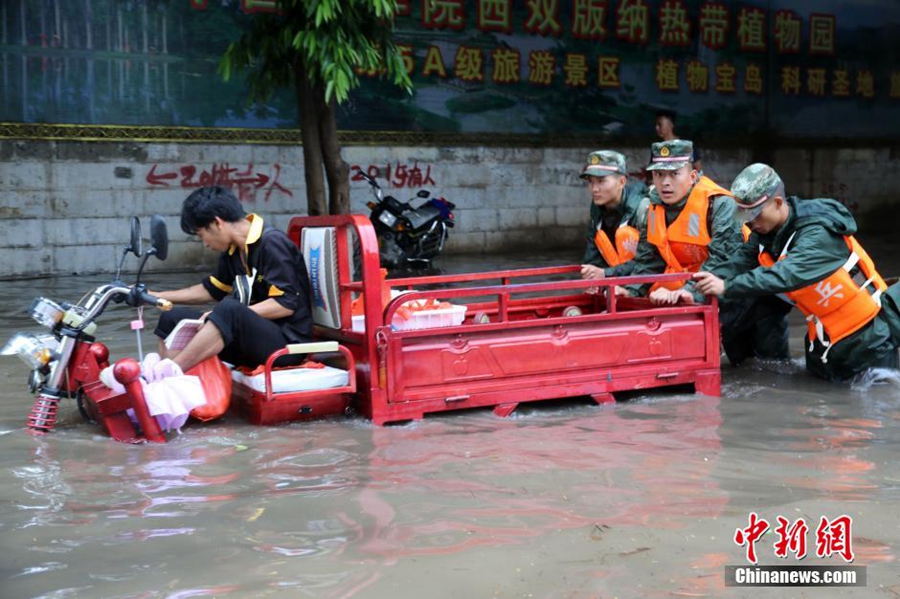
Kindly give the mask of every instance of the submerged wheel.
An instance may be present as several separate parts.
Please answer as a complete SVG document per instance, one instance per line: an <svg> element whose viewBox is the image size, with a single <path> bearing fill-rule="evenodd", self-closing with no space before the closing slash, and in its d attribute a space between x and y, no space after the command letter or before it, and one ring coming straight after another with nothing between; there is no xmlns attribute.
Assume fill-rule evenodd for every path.
<svg viewBox="0 0 900 599"><path fill-rule="evenodd" d="M86 423L92 424L96 424L96 421L91 417L86 408L84 404L84 394L83 389L79 389L76 394L76 401L79 412Z"/></svg>

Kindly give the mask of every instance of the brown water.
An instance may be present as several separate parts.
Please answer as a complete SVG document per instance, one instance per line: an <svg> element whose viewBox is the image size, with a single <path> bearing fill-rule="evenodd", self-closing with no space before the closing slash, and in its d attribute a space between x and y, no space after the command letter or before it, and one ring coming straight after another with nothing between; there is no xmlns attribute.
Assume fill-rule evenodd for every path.
<svg viewBox="0 0 900 599"><path fill-rule="evenodd" d="M132 446L113 442L95 426L82 423L73 402L63 402L61 426L46 438L31 437L22 428L33 398L23 388L28 369L13 357L0 360L0 598L83 598L296 597L391 599L398 597L587 599L613 597L900 597L897 555L900 545L900 386L855 387L826 384L803 373L799 326L791 338L795 364L723 367L723 397L655 392L602 408L580 400L526 405L504 420L485 409L445 414L402 426L376 427L360 417L274 427L253 427L232 416L210 425L191 426L164 445ZM805 565L840 564L840 558L816 558L814 529L821 517L853 516L854 564L868 566L868 587L852 589L725 589L722 566L745 564L744 549L733 543L735 529L746 527L751 510L775 524L775 517L805 518L810 527ZM73 301L104 278L94 277L0 283L0 340L18 330L39 330L24 312L35 294ZM101 318L99 336L115 357L136 354L129 308L114 307ZM756 545L761 564L799 563L774 557L772 532ZM155 276L151 284L161 288L195 282L196 275ZM485 266L460 259L444 263L451 270L474 270ZM524 262L500 259L487 266L522 267Z"/></svg>

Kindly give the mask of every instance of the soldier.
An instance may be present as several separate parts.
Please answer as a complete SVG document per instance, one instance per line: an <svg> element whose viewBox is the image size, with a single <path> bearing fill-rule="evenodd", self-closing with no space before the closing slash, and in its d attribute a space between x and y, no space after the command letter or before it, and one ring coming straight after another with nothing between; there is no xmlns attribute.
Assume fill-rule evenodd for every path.
<svg viewBox="0 0 900 599"><path fill-rule="evenodd" d="M842 204L832 199L803 200L786 196L783 181L772 167L758 162L744 169L733 182L732 191L738 203L740 218L748 223L752 232L748 240L734 256L732 275L723 277L707 272L695 274L695 286L698 291L727 299L755 297L784 293L807 316L806 365L809 372L829 380L845 380L871 367L897 367L897 346L900 339L899 285L888 288L869 257L853 236L857 229L854 218Z"/></svg>
<svg viewBox="0 0 900 599"><path fill-rule="evenodd" d="M644 196L644 185L627 183L626 159L622 154L612 151L597 151L590 154L579 178L585 179L591 195L590 220L587 231L587 245L582 262L581 277L587 279L599 279L605 276L624 276L630 273L639 235L638 230L646 213L648 202Z"/></svg>
<svg viewBox="0 0 900 599"><path fill-rule="evenodd" d="M699 173L692 167L692 142L683 139L653 143L651 150L652 158L648 170L652 173L654 186L651 190L646 228L642 232L631 275L697 272L701 270L723 275L729 272L729 260L741 243L740 229L735 220L736 207L730 192ZM720 306L720 313L723 347L730 361L736 365L749 356L785 360L788 356L786 329L783 336L776 340L748 334L745 324L752 321L757 303L753 300L723 301ZM705 301L703 296L690 281L652 285L633 285L625 287L630 295L648 295L653 303L664 305ZM783 312L775 318L785 321Z"/></svg>
<svg viewBox="0 0 900 599"><path fill-rule="evenodd" d="M656 112L655 125L655 131L658 137L664 141L670 141L680 138L674 131L676 119L676 114L673 110L662 109ZM693 168L699 172L703 171L701 156L696 146L693 147L692 164Z"/></svg>

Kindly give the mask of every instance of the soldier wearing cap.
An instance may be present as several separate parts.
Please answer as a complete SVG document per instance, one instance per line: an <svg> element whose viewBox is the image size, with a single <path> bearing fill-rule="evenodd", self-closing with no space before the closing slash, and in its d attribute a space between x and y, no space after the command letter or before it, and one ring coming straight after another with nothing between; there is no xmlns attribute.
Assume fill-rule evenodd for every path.
<svg viewBox="0 0 900 599"><path fill-rule="evenodd" d="M733 275L722 277L705 271L695 276L695 285L698 291L728 299L784 294L807 316L806 365L813 374L831 380L846 380L868 368L881 366L897 368L897 346L900 341L900 286L887 287L871 259L853 236L857 229L855 220L843 205L832 199L801 199L786 196L783 181L772 167L758 162L744 169L733 182L732 191L738 204L738 217L749 225L751 235L732 260Z"/></svg>
<svg viewBox="0 0 900 599"><path fill-rule="evenodd" d="M740 228L735 220L735 204L730 192L696 171L692 166L693 146L692 141L675 139L651 144L651 164L647 168L652 174L654 185L651 189L646 228L642 233L631 274L692 273L702 270L724 275L728 272L730 257L741 244ZM722 342L726 355L734 365L751 356L779 359L787 358L787 345L768 346L752 343L747 351L744 332L737 325L750 310L753 300L743 301L721 301L720 306ZM648 295L653 303L664 305L704 301L704 295L694 288L693 282L679 281L665 284L625 286L630 295Z"/></svg>
<svg viewBox="0 0 900 599"><path fill-rule="evenodd" d="M646 212L647 202L644 196L644 185L627 183L626 159L622 154L612 151L603 150L593 152L587 157L587 162L580 175L586 182L591 195L590 220L587 231L587 246L584 254L581 274L584 279L599 279L605 276L622 276L629 275L639 236L638 229Z"/></svg>
<svg viewBox="0 0 900 599"><path fill-rule="evenodd" d="M647 168L652 174L654 184L650 191L646 230L642 234L632 274L647 274L696 272L701 269L716 271L728 261L730 254L739 244L739 230L734 221L735 206L730 192L699 173L692 166L692 141L676 139L654 143L651 147L651 163ZM652 301L662 304L673 304L680 300L703 300L703 295L694 292L692 283L677 282L655 285L648 290ZM648 285L629 287L633 295L647 295Z"/></svg>

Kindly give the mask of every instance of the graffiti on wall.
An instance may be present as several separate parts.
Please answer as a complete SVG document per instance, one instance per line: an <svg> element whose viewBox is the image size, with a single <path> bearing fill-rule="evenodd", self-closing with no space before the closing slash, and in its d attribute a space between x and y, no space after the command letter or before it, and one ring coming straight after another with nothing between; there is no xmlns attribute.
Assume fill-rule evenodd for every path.
<svg viewBox="0 0 900 599"><path fill-rule="evenodd" d="M251 162L244 168L233 166L227 163L215 163L207 169L190 164L173 167L167 167L153 164L146 176L146 181L149 185L167 187L176 185L188 189L211 186L219 186L231 189L241 201L256 201L261 193L263 201L268 201L274 191L293 198L293 193L278 181L281 170L280 164L272 164L270 174L259 172Z"/></svg>
<svg viewBox="0 0 900 599"><path fill-rule="evenodd" d="M431 165L424 165L424 171L416 160L412 165L399 163L394 164L388 163L383 167L369 164L364 170L359 164L350 166L352 174L351 181L363 181L360 171L375 179L383 179L391 186L395 188L406 188L415 189L435 185L435 181L431 175Z"/></svg>

